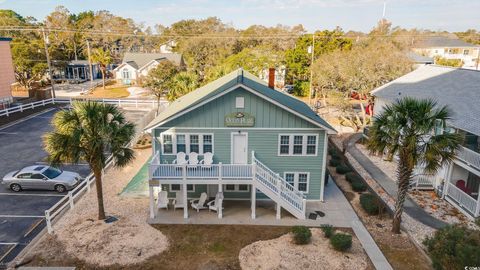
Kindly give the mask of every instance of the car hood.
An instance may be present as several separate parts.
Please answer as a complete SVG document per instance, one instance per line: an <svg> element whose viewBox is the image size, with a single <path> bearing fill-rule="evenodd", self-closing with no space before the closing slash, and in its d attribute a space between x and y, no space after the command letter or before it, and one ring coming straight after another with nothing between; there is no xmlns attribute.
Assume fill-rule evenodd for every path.
<svg viewBox="0 0 480 270"><path fill-rule="evenodd" d="M3 178L4 181L13 179L14 178L13 176L19 171L14 171L7 173Z"/></svg>
<svg viewBox="0 0 480 270"><path fill-rule="evenodd" d="M55 178L51 179L58 182L60 182L70 184L75 184L80 178L79 174L77 173L67 171L63 171L60 175Z"/></svg>

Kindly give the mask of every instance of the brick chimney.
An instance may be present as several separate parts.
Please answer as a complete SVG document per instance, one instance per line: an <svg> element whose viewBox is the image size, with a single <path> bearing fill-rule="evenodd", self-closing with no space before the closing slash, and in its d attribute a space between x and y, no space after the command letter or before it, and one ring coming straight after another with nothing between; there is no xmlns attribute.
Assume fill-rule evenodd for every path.
<svg viewBox="0 0 480 270"><path fill-rule="evenodd" d="M268 87L272 89L274 89L275 83L275 68L269 68L268 73Z"/></svg>

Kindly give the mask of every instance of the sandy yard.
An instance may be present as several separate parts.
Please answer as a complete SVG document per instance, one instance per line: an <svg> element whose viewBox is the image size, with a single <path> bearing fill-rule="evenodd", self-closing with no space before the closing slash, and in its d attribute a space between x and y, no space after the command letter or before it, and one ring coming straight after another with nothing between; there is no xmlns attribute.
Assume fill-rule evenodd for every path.
<svg viewBox="0 0 480 270"><path fill-rule="evenodd" d="M84 195L72 211L71 210L54 225L55 234L53 238L61 244L66 253L90 264L102 266L115 264L120 265L132 264L140 262L167 249L168 245L168 240L166 236L146 223L148 212L148 198L137 198L123 197L118 195L125 186L145 163L151 154L151 148L142 150L135 150L136 158L134 162L125 168L112 168L107 170L103 180L105 208L107 215L118 217L118 221L109 224L97 220L97 206L96 191L93 187L90 193ZM40 246L34 249L38 254L32 254L46 257L50 254L42 254L43 250L52 250L48 247L42 248L42 244L48 246L48 236L39 243Z"/></svg>
<svg viewBox="0 0 480 270"><path fill-rule="evenodd" d="M293 241L291 234L287 234L275 239L263 241L259 241L247 246L240 251L239 258L241 267L245 270L252 269L347 269L353 269L357 270L366 269L368 265L368 261L367 256L357 238L353 236L351 249L343 253L336 251L331 247L328 239L324 237L321 229L315 228L311 229L312 234L311 243L304 245L296 245Z"/></svg>

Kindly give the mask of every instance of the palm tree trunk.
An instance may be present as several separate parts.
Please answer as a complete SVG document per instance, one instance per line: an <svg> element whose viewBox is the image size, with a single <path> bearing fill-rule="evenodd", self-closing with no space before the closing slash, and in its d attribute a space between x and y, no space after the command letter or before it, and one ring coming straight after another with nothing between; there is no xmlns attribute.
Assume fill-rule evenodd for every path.
<svg viewBox="0 0 480 270"><path fill-rule="evenodd" d="M399 163L398 168L398 188L397 197L393 219L392 228L392 233L400 234L401 216L402 216L404 203L407 195L408 190L409 182L412 176L413 170L412 166L409 163L407 159L405 154L401 154Z"/></svg>
<svg viewBox="0 0 480 270"><path fill-rule="evenodd" d="M101 72L102 74L102 80L103 88L105 91L105 72L102 68Z"/></svg>
<svg viewBox="0 0 480 270"><path fill-rule="evenodd" d="M103 198L102 176L102 172L101 169L94 169L95 182L96 186L97 193L98 211L98 218L99 220L103 220L106 218L105 214Z"/></svg>

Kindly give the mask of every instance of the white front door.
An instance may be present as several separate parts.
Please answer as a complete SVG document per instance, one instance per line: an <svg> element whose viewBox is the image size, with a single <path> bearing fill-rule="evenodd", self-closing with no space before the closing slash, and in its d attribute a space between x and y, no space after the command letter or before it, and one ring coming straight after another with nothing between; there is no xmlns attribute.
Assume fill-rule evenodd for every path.
<svg viewBox="0 0 480 270"><path fill-rule="evenodd" d="M247 164L248 160L248 135L245 133L232 133L232 142L231 140L232 147L231 160L233 164Z"/></svg>

